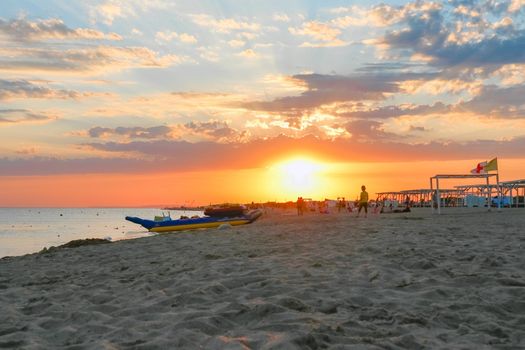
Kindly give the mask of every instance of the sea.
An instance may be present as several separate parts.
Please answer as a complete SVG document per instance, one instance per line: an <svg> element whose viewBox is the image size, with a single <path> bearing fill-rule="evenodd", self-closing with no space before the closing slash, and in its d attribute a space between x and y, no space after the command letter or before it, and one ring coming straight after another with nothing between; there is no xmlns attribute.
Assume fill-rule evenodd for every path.
<svg viewBox="0 0 525 350"><path fill-rule="evenodd" d="M203 215L202 211L165 210L148 208L0 208L0 257L24 255L41 251L45 247L58 246L77 239L96 238L110 239L114 241L144 237L154 235L141 226L124 220L126 216L135 216L146 219L153 219L155 215L170 214L173 220L182 216Z"/></svg>

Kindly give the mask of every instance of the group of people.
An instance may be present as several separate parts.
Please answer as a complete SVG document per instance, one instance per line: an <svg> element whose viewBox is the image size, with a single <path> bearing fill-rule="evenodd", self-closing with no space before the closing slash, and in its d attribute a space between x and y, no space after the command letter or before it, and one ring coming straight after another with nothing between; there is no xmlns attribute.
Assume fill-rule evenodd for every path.
<svg viewBox="0 0 525 350"><path fill-rule="evenodd" d="M369 196L365 186L361 186L361 191L357 205L358 205L358 209L357 216L358 218L360 215L362 210L364 209L364 214L367 218L368 210L368 206ZM297 202L297 212L300 216L304 214L305 209L306 205L305 201L302 197L298 197ZM346 208L346 201L344 197L338 199L337 206L339 212L342 208ZM320 212L323 212L320 207Z"/></svg>
<svg viewBox="0 0 525 350"><path fill-rule="evenodd" d="M362 211L364 211L364 216L367 217L369 205L369 196L364 185L361 188L361 192L358 199L354 202L347 202L344 197L338 197L335 205L339 213L340 211L348 208L349 211L353 211L353 208L357 207L357 212L356 217L360 216ZM405 200L405 207L402 209L394 208L391 202L387 207L384 201L380 203L378 202L373 203L372 209L374 213L379 213L383 214L392 213L404 213L411 212L410 205L411 207L411 199L407 196ZM298 215L303 215L306 208L306 203L302 196L297 198L297 211ZM328 202L318 202L318 209L319 213L329 213Z"/></svg>

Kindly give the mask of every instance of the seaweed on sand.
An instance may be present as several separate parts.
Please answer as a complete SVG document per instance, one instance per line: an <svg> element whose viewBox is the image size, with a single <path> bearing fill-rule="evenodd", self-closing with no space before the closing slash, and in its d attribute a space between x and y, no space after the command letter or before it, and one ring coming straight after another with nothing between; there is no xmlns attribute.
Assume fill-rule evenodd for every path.
<svg viewBox="0 0 525 350"><path fill-rule="evenodd" d="M87 239L81 239L73 240L69 242L62 245L56 247L52 246L48 248L45 248L40 251L40 253L46 253L60 249L70 248L74 248L82 246L90 245L94 245L110 243L112 242L106 239L93 238L89 238Z"/></svg>

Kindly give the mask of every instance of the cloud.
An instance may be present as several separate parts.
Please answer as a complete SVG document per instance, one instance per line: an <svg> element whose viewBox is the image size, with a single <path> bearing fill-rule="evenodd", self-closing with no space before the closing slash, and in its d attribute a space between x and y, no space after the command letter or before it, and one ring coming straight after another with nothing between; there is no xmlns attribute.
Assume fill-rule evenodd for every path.
<svg viewBox="0 0 525 350"><path fill-rule="evenodd" d="M409 127L409 132L423 132L430 131L426 128L421 126L417 126L411 125Z"/></svg>
<svg viewBox="0 0 525 350"><path fill-rule="evenodd" d="M459 78L455 78L447 72L435 78L426 80L407 80L399 83L401 90L407 94L415 94L422 93L434 95L445 94L443 93L458 95L468 93L472 95L477 94L483 83L482 79L474 79L474 77L464 76L466 77L460 76ZM455 72L452 73L454 74L462 75Z"/></svg>
<svg viewBox="0 0 525 350"><path fill-rule="evenodd" d="M95 29L83 28L72 29L65 25L61 19L49 19L32 21L22 18L8 21L0 19L0 38L7 38L6 44L0 47L0 72L5 72L32 75L46 73L78 74L95 73L104 73L132 68L162 68L186 62L192 62L191 58L170 54L162 55L146 47L123 47L107 45L99 45L95 43L79 43L70 41L87 40L122 40L120 36L114 33L106 34ZM183 42L195 42L195 37L185 33L179 34L173 33L159 33L159 37L171 35Z"/></svg>
<svg viewBox="0 0 525 350"><path fill-rule="evenodd" d="M247 115L247 111L239 106L242 100L242 95L220 93L178 92L171 93L163 93L138 96L128 98L114 99L110 103L103 105L92 105L90 109L84 111L83 115L90 118L111 117L127 117L131 116L151 118L156 120L156 124L161 120L166 121L175 118L185 121L189 119L198 120L208 119L213 116L213 118L223 118L227 120L234 118L241 120Z"/></svg>
<svg viewBox="0 0 525 350"><path fill-rule="evenodd" d="M501 81L501 85L516 85L525 83L525 63L521 64L510 64L501 66L501 67L493 72L493 76L499 78Z"/></svg>
<svg viewBox="0 0 525 350"><path fill-rule="evenodd" d="M253 40L257 38L258 37L258 33L256 32L239 32L238 34L237 32L237 37L243 40Z"/></svg>
<svg viewBox="0 0 525 350"><path fill-rule="evenodd" d="M247 50L244 50L237 55L248 58L254 58L258 57L258 55L254 50L250 49L245 49Z"/></svg>
<svg viewBox="0 0 525 350"><path fill-rule="evenodd" d="M0 109L0 126L5 125L17 124L24 123L39 123L51 121L57 119L57 116L50 113L38 113L25 109Z"/></svg>
<svg viewBox="0 0 525 350"><path fill-rule="evenodd" d="M228 45L235 48L243 47L246 43L246 42L242 40L238 40L234 39L229 41L228 40Z"/></svg>
<svg viewBox="0 0 525 350"><path fill-rule="evenodd" d="M341 46L347 44L337 37L342 33L339 29L330 26L324 23L316 21L310 21L303 23L302 27L298 28L290 27L289 32L294 35L301 36L308 36L317 41L314 43L306 42L301 45L303 47L330 46Z"/></svg>
<svg viewBox="0 0 525 350"><path fill-rule="evenodd" d="M376 5L368 8L357 6L352 6L348 8L338 8L331 11L333 13L350 13L350 15L336 18L331 21L332 24L340 28L345 28L357 26L385 27L394 25L404 21L408 18L432 11L436 11L441 9L443 5L437 2L425 1L418 0L401 6L394 6L383 4Z"/></svg>
<svg viewBox="0 0 525 350"><path fill-rule="evenodd" d="M172 130L170 127L164 126L157 126L153 127L146 128L142 127L119 127L112 129L113 128L95 127L88 130L88 135L93 138L103 138L115 135L119 136L123 136L127 138L131 138L148 139L169 138L171 134Z"/></svg>
<svg viewBox="0 0 525 350"><path fill-rule="evenodd" d="M331 24L339 28L346 28L358 26L363 26L382 27L393 24L396 21L400 20L400 16L389 14L393 8L387 5L379 5L369 10L357 6L353 6L350 8L344 8L334 9L333 13L351 13L351 15L347 15L331 20Z"/></svg>
<svg viewBox="0 0 525 350"><path fill-rule="evenodd" d="M203 59L212 62L218 62L220 59L219 48L215 47L200 47L198 48L199 56Z"/></svg>
<svg viewBox="0 0 525 350"><path fill-rule="evenodd" d="M326 42L304 42L299 45L299 47L308 48L312 48L331 47L335 47L344 46L348 44L348 43L338 39L337 40Z"/></svg>
<svg viewBox="0 0 525 350"><path fill-rule="evenodd" d="M261 30L261 25L255 22L246 20L238 20L230 18L217 19L209 15L205 14L194 14L189 17L198 25L204 27L209 28L217 32L224 33L229 33L233 31L248 31L255 32Z"/></svg>
<svg viewBox="0 0 525 350"><path fill-rule="evenodd" d="M153 10L165 10L173 6L173 2L165 0L150 0L146 1L140 0L105 0L95 5L91 5L90 12L90 17L93 22L101 21L107 25L112 25L117 18L137 17L140 13L144 13Z"/></svg>
<svg viewBox="0 0 525 350"><path fill-rule="evenodd" d="M162 42L168 42L173 40L177 40L184 43L196 43L197 41L196 37L190 34L184 33L179 34L179 33L171 31L165 31L163 32L157 32L155 37L157 41Z"/></svg>
<svg viewBox="0 0 525 350"><path fill-rule="evenodd" d="M504 119L509 118L525 118L525 101L523 97L525 96L525 85L519 85L506 88L501 88L492 85L492 86L484 86L480 93L471 100L469 101L458 104L457 109L460 110L466 110L486 116L500 118Z"/></svg>
<svg viewBox="0 0 525 350"><path fill-rule="evenodd" d="M121 17L125 17L127 16L126 12L129 13L133 13L130 11L125 11L122 7L120 3L116 1L108 1L97 6L92 9L91 14L92 18L100 17L102 18L102 22L110 26L116 18Z"/></svg>
<svg viewBox="0 0 525 350"><path fill-rule="evenodd" d="M463 5L460 5L456 7L453 12L456 14L459 14L468 17L474 17L476 18L481 16L480 12L476 9L473 9L467 6Z"/></svg>
<svg viewBox="0 0 525 350"><path fill-rule="evenodd" d="M401 70L405 71L419 68L424 65L416 63L396 62L381 62L379 63L366 63L362 66L356 69L357 72L375 73L380 72Z"/></svg>
<svg viewBox="0 0 525 350"><path fill-rule="evenodd" d="M15 153L23 155L34 155L38 153L38 152L37 148L33 147L27 147L29 148L24 148L17 151Z"/></svg>
<svg viewBox="0 0 525 350"><path fill-rule="evenodd" d="M290 22L291 20L287 14L283 13L274 13L272 17L273 20L279 22Z"/></svg>
<svg viewBox="0 0 525 350"><path fill-rule="evenodd" d="M97 126L89 129L86 133L82 132L78 134L86 134L92 138L119 140L132 140L141 139L148 140L152 139L161 140L193 140L194 142L211 141L220 143L238 141L243 139L246 133L237 131L229 126L227 122L216 120L204 121L206 122L194 121L182 124L170 125L164 125L149 127L122 127L110 128Z"/></svg>
<svg viewBox="0 0 525 350"><path fill-rule="evenodd" d="M455 104L445 104L441 102L437 102L432 105L415 105L409 104L384 106L376 108L362 108L361 110L339 113L338 116L365 119L381 119L394 118L404 116L446 115L450 113L473 113L482 118L493 118L506 119L525 118L525 101L522 96L525 96L525 85L518 85L505 88L489 85L480 88L478 94L471 99L466 101L461 101Z"/></svg>
<svg viewBox="0 0 525 350"><path fill-rule="evenodd" d="M289 96L278 98L272 101L258 101L245 103L243 106L248 109L274 112L283 111L291 111L296 110L301 111L336 102L347 101L372 100L382 100L386 98L386 93L391 93L399 91L398 83L391 78L379 76L345 76L313 74L308 74L304 75L294 75L293 79L306 87L306 91L302 92L299 96Z"/></svg>
<svg viewBox="0 0 525 350"><path fill-rule="evenodd" d="M87 93L64 89L58 90L52 89L46 86L38 85L26 80L6 80L0 79L0 100L23 99L31 98L52 99L76 99L98 95L93 93Z"/></svg>
<svg viewBox="0 0 525 350"><path fill-rule="evenodd" d="M188 58L175 55L167 55L161 56L157 53L147 48L141 47L128 47L98 46L72 49L34 48L0 48L0 71L7 71L33 74L37 72L51 72L69 74L77 74L85 72L96 72L117 71L129 68L161 68L190 61Z"/></svg>
<svg viewBox="0 0 525 350"><path fill-rule="evenodd" d="M143 32L136 28L133 28L131 32L134 35L138 36L142 36L144 35Z"/></svg>
<svg viewBox="0 0 525 350"><path fill-rule="evenodd" d="M410 56L415 59L423 58L429 65L443 69L450 70L456 67L474 68L478 67L490 69L507 64L517 64L525 62L525 51L521 48L525 47L525 30L516 28L511 17L496 18L493 24L485 18L481 18L482 14L471 4L466 2L451 9L440 6L429 6L426 10L410 11L404 11L405 15L400 17L397 23L401 28L394 27L389 29L381 40L368 41L382 48L387 48L401 55ZM398 10L406 9L406 7L398 7Z"/></svg>
<svg viewBox="0 0 525 350"><path fill-rule="evenodd" d="M72 29L68 27L59 19L53 19L39 20L32 22L24 18L19 19L14 19L7 21L0 19L0 35L12 40L21 42L30 41L37 41L53 39L58 40L122 40L121 36L115 33L110 33L106 34L95 29L83 28Z"/></svg>
<svg viewBox="0 0 525 350"><path fill-rule="evenodd" d="M188 43L196 43L197 41L196 37L190 34L185 33L181 33L180 35L179 33L179 39L181 42Z"/></svg>
<svg viewBox="0 0 525 350"><path fill-rule="evenodd" d="M217 120L212 120L205 122L200 122L194 121L187 123L183 126L178 127L181 136L187 135L188 133L192 133L193 135L203 137L216 142L229 142L242 140L244 136L245 132L240 132L230 127L226 122Z"/></svg>
<svg viewBox="0 0 525 350"><path fill-rule="evenodd" d="M355 131L366 137L357 138L328 140L310 136L295 138L280 136L264 140L260 139L245 143L223 143L205 142L191 143L183 141L170 141L166 140L152 141L137 141L125 143L93 143L88 145L96 150L119 154L125 153L134 154L142 154L145 158L168 159L178 159L178 164L171 169L191 170L253 168L287 154L295 154L299 153L317 155L328 161L339 161L343 162L360 161L393 161L439 160L470 159L474 157L484 157L488 154L497 154L501 157L522 157L521 149L525 148L525 137L505 141L485 140L479 140L462 143L456 142L437 142L410 144L389 140L387 132L385 139L380 141L374 140L363 142L372 131L381 134L379 125L366 121L359 126L354 124Z"/></svg>
<svg viewBox="0 0 525 350"><path fill-rule="evenodd" d="M347 123L345 127L351 134L353 139L366 142L369 141L374 141L390 139L397 139L401 137L398 135L384 131L382 123L376 121L366 120L355 120Z"/></svg>
<svg viewBox="0 0 525 350"><path fill-rule="evenodd" d="M514 23L514 21L509 17L504 17L499 21L495 23L493 23L492 27L495 29L505 28L512 27Z"/></svg>
<svg viewBox="0 0 525 350"><path fill-rule="evenodd" d="M90 144L86 146L105 154L102 158L66 159L35 157L27 158L0 158L0 176L48 175L53 174L125 173L170 172L258 168L271 164L280 158L297 154L308 154L314 157L320 157L326 161L343 162L389 162L439 160L486 159L488 154L496 154L501 158L522 158L525 147L525 136L503 141L481 140L462 143L456 142L443 143L439 142L408 144L386 139L379 142L362 142L354 138L346 139L325 140L310 136L295 138L280 136L272 138L255 140L247 143L190 142L171 140L136 141L121 143L112 142ZM371 124L363 124L361 131L364 135L371 128L378 127ZM120 158L121 154L128 154Z"/></svg>
<svg viewBox="0 0 525 350"><path fill-rule="evenodd" d="M520 10L521 10L522 7L525 7L525 0L512 0L510 4L509 3L508 11L512 13L512 12L516 12Z"/></svg>
<svg viewBox="0 0 525 350"><path fill-rule="evenodd" d="M427 55L433 57L432 63L442 66L460 65L474 67L488 65L502 65L512 63L525 63L525 51L522 49L525 45L525 32L517 37L506 39L493 38L481 41L477 43L461 45L453 45L437 48L435 50L424 52Z"/></svg>
<svg viewBox="0 0 525 350"><path fill-rule="evenodd" d="M438 102L433 105L397 105L385 106L377 108L357 111L353 112L347 112L339 114L340 116L364 119L381 119L394 118L406 115L425 115L442 113L445 114L451 111L453 107L443 104L442 102Z"/></svg>

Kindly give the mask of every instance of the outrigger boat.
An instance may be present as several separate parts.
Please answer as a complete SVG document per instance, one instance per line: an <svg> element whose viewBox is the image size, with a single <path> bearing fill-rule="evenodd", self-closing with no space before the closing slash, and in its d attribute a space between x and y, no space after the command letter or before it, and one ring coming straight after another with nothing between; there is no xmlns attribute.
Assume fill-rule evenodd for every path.
<svg viewBox="0 0 525 350"><path fill-rule="evenodd" d="M232 217L212 217L208 216L192 218L175 219L174 221L170 216L155 217L155 220L150 220L127 216L125 219L142 226L151 232L169 232L187 230L205 228L215 228L224 225L229 225L234 226L248 224L256 220L262 215L262 211L258 209L247 211Z"/></svg>

